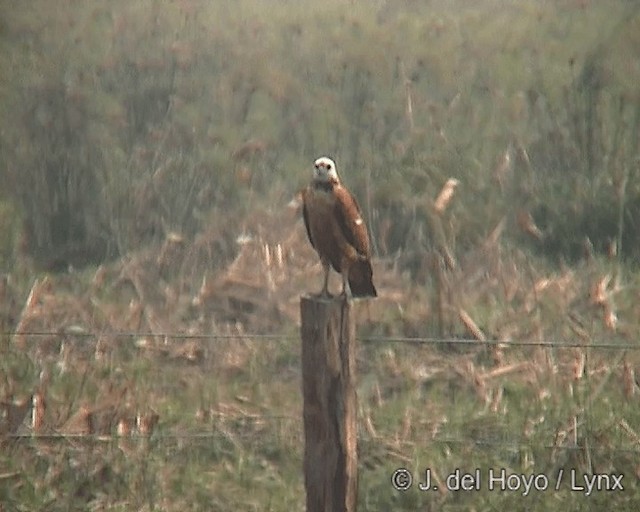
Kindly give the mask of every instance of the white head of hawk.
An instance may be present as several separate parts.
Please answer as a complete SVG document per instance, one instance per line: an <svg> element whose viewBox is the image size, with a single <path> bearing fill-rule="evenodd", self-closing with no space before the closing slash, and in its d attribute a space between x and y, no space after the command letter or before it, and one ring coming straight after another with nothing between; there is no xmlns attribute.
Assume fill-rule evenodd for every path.
<svg viewBox="0 0 640 512"><path fill-rule="evenodd" d="M342 275L343 286L342 295L348 297L347 287L353 297L374 297L378 295L372 280L372 274L369 238L359 205L351 193L340 183L335 162L327 157L320 157L314 163L312 183L302 191L304 221L310 242L319 255L324 271L324 283L320 296L329 297L328 280L330 267Z"/></svg>
<svg viewBox="0 0 640 512"><path fill-rule="evenodd" d="M339 180L336 168L335 162L331 159L327 157L319 157L314 163L314 170L313 177L314 181L329 182L339 183Z"/></svg>

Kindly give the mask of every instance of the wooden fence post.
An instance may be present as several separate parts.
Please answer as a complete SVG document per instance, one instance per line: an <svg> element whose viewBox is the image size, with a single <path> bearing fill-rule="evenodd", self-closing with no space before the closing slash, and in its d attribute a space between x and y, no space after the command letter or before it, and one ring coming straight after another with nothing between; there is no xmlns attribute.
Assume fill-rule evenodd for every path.
<svg viewBox="0 0 640 512"><path fill-rule="evenodd" d="M312 297L300 297L302 350L303 406L305 441L304 464L307 512L355 512L357 507L357 401L355 385L355 324L353 320L351 303L340 299L324 299Z"/></svg>

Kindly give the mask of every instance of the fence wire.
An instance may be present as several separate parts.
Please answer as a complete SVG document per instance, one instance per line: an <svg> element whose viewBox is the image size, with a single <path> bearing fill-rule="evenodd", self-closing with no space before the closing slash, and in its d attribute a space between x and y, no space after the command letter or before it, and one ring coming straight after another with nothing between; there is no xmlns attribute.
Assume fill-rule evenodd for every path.
<svg viewBox="0 0 640 512"><path fill-rule="evenodd" d="M151 435L146 435L134 433L126 435L113 434L109 435L86 433L75 434L65 433L50 433L42 434L16 433L6 434L0 438L22 441L64 442L85 441L96 443L116 443L123 440L141 441L146 440L165 445L172 441L188 440L188 441L217 439L223 435L219 432L212 431L210 432L187 432L181 433L155 432ZM586 450L584 446L573 444L542 444L530 443L515 439L513 440L493 441L454 437L436 437L428 439L428 443L455 446L473 446L478 448L520 450L525 449L558 450L580 453ZM640 449L614 447L608 446L605 451L610 455L640 455ZM275 423L285 420L293 422L300 422L300 418L275 415L271 416L265 416L262 420ZM364 438L358 435L358 442L367 442L373 440ZM242 420L242 416L228 419L232 420Z"/></svg>
<svg viewBox="0 0 640 512"><path fill-rule="evenodd" d="M416 345L450 345L518 347L567 348L586 348L620 350L640 350L640 342L629 342L596 340L586 341L554 340L500 340L492 339L480 340L473 338L450 337L446 338L436 337L371 336L357 336L357 340L366 343L392 343ZM231 334L194 334L163 332L115 331L105 331L95 332L68 330L66 331L36 331L22 332L10 331L0 332L0 336L7 337L43 337L60 336L90 338L108 337L113 338L159 338L168 343L179 340L203 340L226 341L230 340L259 341L291 341L300 340L300 336L288 333L278 334L245 333ZM28 341L37 342L33 339Z"/></svg>

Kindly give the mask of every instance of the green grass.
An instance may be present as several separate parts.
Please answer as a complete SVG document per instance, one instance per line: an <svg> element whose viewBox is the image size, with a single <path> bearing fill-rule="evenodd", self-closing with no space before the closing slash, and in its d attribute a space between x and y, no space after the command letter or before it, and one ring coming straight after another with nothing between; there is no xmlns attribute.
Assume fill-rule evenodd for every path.
<svg viewBox="0 0 640 512"><path fill-rule="evenodd" d="M480 510L511 506L519 510L541 510L557 504L574 509L587 506L595 510L605 502L631 510L637 490L636 464L637 440L627 434L621 422L636 430L640 420L634 401L625 397L620 373L622 352L605 349L508 349L508 359L523 369L495 377L478 377L493 370L481 345L454 355L430 346L360 342L358 389L359 411L360 507L365 510L430 508L453 509L473 507ZM277 352L289 352L289 340L230 342L206 340L210 355L197 364L141 352L134 359L112 351L109 370L98 363L77 362L72 357L63 371L50 357L48 374L45 433L65 433L66 417L88 403L98 417L110 409L157 412L161 420L151 437L115 438L115 424L107 425L102 437L76 438L29 438L29 427L19 427L28 437L3 440L3 501L20 509L113 508L224 509L282 510L301 507L304 502L299 362L293 357L274 380L272 364ZM509 473L546 476L553 486L558 470L624 474L625 493L596 493L587 499L566 480L559 493L534 491L527 498L515 491L493 492L488 489L488 471L504 468ZM479 492L394 491L391 485L391 473L401 466L413 472L417 481L427 467L442 480L457 469L471 473L478 469L483 477ZM6 342L3 351L3 369L17 399L34 387L34 363ZM247 345L251 354L245 364L226 373L214 354L237 351L237 344ZM586 354L585 374L572 377L577 354ZM577 426L574 445L572 429L574 418Z"/></svg>

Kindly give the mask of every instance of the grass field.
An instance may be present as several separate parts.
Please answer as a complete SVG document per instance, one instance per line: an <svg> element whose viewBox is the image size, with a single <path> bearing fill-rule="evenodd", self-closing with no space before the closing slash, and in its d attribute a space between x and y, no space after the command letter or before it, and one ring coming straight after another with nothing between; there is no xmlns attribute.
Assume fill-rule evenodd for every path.
<svg viewBox="0 0 640 512"><path fill-rule="evenodd" d="M633 2L535 1L264 2L55 2L35 1L25 5L0 0L0 485L0 510L301 510L305 507L298 297L321 288L321 268L304 232L295 193L309 180L311 163L320 154L332 154L346 183L360 199L372 236L377 300L357 303L359 510L635 510L640 499L639 333L639 257L640 12ZM448 202L436 199L451 177L460 182ZM406 481L406 469L415 478L410 490L393 489ZM419 490L429 476L433 488Z"/></svg>

